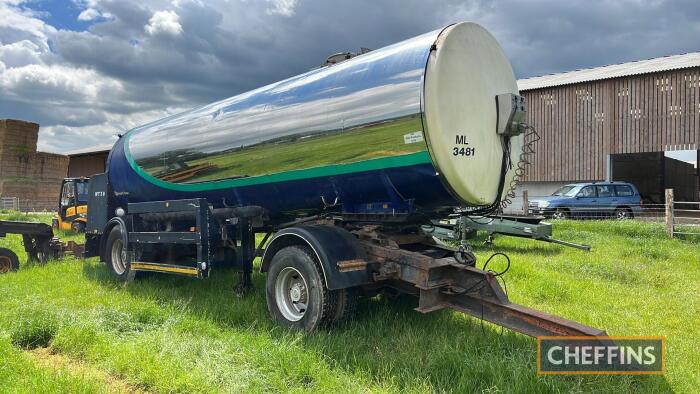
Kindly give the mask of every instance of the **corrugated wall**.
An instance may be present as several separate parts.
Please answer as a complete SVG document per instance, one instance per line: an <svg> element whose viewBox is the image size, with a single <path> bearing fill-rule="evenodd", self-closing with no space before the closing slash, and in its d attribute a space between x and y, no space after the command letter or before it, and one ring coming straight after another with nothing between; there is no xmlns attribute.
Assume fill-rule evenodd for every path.
<svg viewBox="0 0 700 394"><path fill-rule="evenodd" d="M541 138L536 148L533 164L529 172L528 181L564 181L605 179L605 158L611 153L655 152L669 150L698 149L700 140L700 68L689 69L636 76L520 92L527 98L529 123L536 127Z"/></svg>

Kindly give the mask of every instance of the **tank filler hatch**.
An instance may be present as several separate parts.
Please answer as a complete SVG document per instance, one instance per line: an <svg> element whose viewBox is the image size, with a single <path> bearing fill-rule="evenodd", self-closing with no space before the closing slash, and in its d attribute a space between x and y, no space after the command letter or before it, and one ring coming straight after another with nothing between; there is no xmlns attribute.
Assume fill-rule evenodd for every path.
<svg viewBox="0 0 700 394"><path fill-rule="evenodd" d="M328 57L322 65L321 67L330 66L337 64L350 59L359 55L367 53L371 51L371 49L365 48L360 48L360 51L355 53L351 52L342 52L334 54Z"/></svg>

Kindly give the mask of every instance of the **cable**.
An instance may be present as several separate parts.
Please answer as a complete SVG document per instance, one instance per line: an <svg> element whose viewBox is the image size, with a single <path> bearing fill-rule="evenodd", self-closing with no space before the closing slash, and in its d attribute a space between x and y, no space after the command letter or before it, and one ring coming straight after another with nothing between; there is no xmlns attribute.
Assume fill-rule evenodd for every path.
<svg viewBox="0 0 700 394"><path fill-rule="evenodd" d="M500 277L505 274L509 270L511 266L511 262L508 256L504 253L500 252L496 252L489 257L481 269L490 273L496 278ZM487 270L487 266L493 258L500 255L506 259L507 265L503 271L499 272L492 270ZM477 291L484 287L486 281L485 277L477 282L469 288L462 291L455 292L455 294L466 294L473 291ZM480 284L481 286L477 288Z"/></svg>
<svg viewBox="0 0 700 394"><path fill-rule="evenodd" d="M503 284L503 290L507 298L507 285L505 279L502 275L503 275L510 269L511 263L509 257L505 254L501 252L498 252L491 255L483 265L482 270L490 272L494 276L498 282ZM506 260L507 264L506 268L502 271L498 272L491 270L487 270L487 267L490 261L497 255L503 256ZM480 325L483 332L485 332L484 323L484 307L482 302L481 304L481 310ZM480 281L476 283L472 288L479 284L485 282L485 278ZM501 326L501 335L503 335L505 327ZM481 286L477 291L481 289L484 286Z"/></svg>
<svg viewBox="0 0 700 394"><path fill-rule="evenodd" d="M483 216L474 217L467 215L466 217L473 222L479 224L486 225L491 223L496 219L495 217L491 217ZM487 219L487 221L485 222L481 222L477 220L479 219Z"/></svg>
<svg viewBox="0 0 700 394"><path fill-rule="evenodd" d="M509 270L511 266L511 262L508 256L504 253L500 252L495 252L497 253L492 254L483 265L482 270L492 273L494 277L498 277L504 274ZM501 272L497 272L492 270L487 270L487 267L490 262L494 257L499 256L499 255L504 257L506 260L507 264L506 268L502 271Z"/></svg>
<svg viewBox="0 0 700 394"><path fill-rule="evenodd" d="M531 165L530 156L535 153L535 144L541 139L534 126L522 123L518 125L527 131L524 138L525 142L522 147L518 162L515 166L515 175L508 185L508 190L504 195L503 192L508 171L513 169L513 163L511 155L511 148L510 137L505 137L501 140L503 151L499 184L496 198L493 203L483 206L478 206L471 210L466 209L461 212L468 216L488 216L496 212L502 213L504 208L511 204L515 195L515 189L520 185L527 174L528 168Z"/></svg>

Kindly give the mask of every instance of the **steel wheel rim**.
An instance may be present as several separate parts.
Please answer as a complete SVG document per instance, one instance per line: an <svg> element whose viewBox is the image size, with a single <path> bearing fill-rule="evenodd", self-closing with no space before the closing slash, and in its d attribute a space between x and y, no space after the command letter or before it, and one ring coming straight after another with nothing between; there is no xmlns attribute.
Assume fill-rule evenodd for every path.
<svg viewBox="0 0 700 394"><path fill-rule="evenodd" d="M126 270L126 260L123 246L123 242L120 238L114 241L112 246L111 255L112 266L113 266L115 272L119 275L123 274Z"/></svg>
<svg viewBox="0 0 700 394"><path fill-rule="evenodd" d="M619 220L623 220L628 218L628 216L627 211L623 210L621 210L617 212L617 219Z"/></svg>
<svg viewBox="0 0 700 394"><path fill-rule="evenodd" d="M566 215L565 213L560 211L556 211L553 215L554 218L557 219L563 219L567 216Z"/></svg>
<svg viewBox="0 0 700 394"><path fill-rule="evenodd" d="M11 259L5 256L0 256L0 274L2 274L10 272L12 268L12 264Z"/></svg>
<svg viewBox="0 0 700 394"><path fill-rule="evenodd" d="M290 321L298 321L302 319L306 312L309 298L307 282L301 273L296 269L292 267L285 267L278 275L275 284L275 298L279 310L285 318Z"/></svg>

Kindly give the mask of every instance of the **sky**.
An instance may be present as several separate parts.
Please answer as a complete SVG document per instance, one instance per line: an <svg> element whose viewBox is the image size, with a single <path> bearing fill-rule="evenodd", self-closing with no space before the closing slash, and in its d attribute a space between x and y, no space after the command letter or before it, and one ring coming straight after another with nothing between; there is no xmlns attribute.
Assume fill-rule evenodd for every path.
<svg viewBox="0 0 700 394"><path fill-rule="evenodd" d="M608 1L512 0L489 1L417 0L139 0L0 0L0 118L20 118L41 124L39 150L59 153L113 143L116 135L141 124L259 87L306 71L321 64L329 54L344 51L358 51L360 47L378 48L460 21L474 21L486 27L503 46L519 78L675 54L700 51L700 0L659 1L621 0Z"/></svg>

